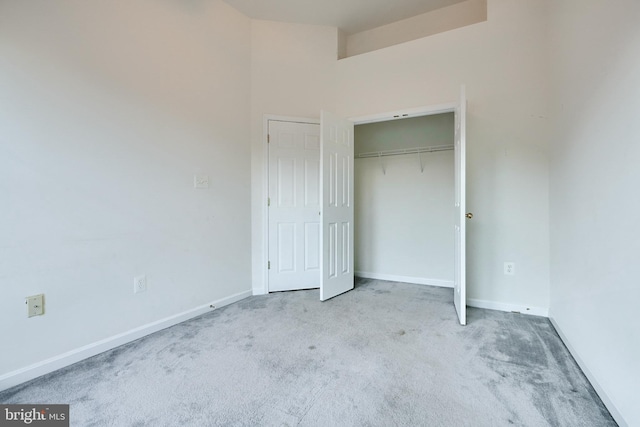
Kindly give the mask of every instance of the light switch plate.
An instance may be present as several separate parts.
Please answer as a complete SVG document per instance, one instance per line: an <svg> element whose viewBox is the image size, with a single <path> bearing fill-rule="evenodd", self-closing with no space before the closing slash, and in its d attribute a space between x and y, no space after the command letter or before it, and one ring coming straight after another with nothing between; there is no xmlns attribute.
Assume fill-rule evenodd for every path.
<svg viewBox="0 0 640 427"><path fill-rule="evenodd" d="M194 188L199 189L205 189L209 188L209 175L197 174L195 175L194 176Z"/></svg>

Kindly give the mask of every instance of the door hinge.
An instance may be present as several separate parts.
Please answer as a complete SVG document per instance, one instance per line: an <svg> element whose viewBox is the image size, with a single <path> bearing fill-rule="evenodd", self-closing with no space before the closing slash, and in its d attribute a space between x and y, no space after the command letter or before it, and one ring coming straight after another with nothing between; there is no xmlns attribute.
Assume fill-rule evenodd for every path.
<svg viewBox="0 0 640 427"><path fill-rule="evenodd" d="M271 264L269 260L268 262L268 269L272 268L271 267Z"/></svg>
<svg viewBox="0 0 640 427"><path fill-rule="evenodd" d="M270 206L270 198L268 198L268 206Z"/></svg>
<svg viewBox="0 0 640 427"><path fill-rule="evenodd" d="M270 134L268 134L267 137L267 142L270 143Z"/></svg>

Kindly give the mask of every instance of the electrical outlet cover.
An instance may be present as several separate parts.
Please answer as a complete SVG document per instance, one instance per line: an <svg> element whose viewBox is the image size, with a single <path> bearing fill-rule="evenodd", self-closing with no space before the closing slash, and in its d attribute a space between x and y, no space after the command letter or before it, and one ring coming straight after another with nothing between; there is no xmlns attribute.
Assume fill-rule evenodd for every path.
<svg viewBox="0 0 640 427"><path fill-rule="evenodd" d="M504 274L507 275L515 275L515 263L513 262L505 262L504 265Z"/></svg>
<svg viewBox="0 0 640 427"><path fill-rule="evenodd" d="M146 292L147 288L147 282L146 275L142 275L134 278L134 293Z"/></svg>

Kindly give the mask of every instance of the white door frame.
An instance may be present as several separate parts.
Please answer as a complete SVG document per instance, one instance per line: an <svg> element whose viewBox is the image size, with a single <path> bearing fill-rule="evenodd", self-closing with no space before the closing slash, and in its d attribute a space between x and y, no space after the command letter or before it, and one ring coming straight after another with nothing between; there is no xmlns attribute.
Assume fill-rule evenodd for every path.
<svg viewBox="0 0 640 427"><path fill-rule="evenodd" d="M357 117L348 119L357 125L403 119L451 112L455 112L457 103L449 103L445 104L442 104L430 106L425 106L382 113Z"/></svg>
<svg viewBox="0 0 640 427"><path fill-rule="evenodd" d="M320 125L320 119L315 119L300 117L264 114L263 118L263 165L262 188L262 195L261 199L262 205L262 225L263 229L262 260L261 265L262 271L263 293L267 294L269 290L268 263L269 233L268 208L267 203L269 192L269 150L268 143L269 121L279 121L295 123L315 124Z"/></svg>
<svg viewBox="0 0 640 427"><path fill-rule="evenodd" d="M268 209L267 205L268 191L269 163L268 152L268 139L269 121L281 121L298 123L321 124L318 118L311 118L265 114L263 117L263 159L262 192L261 198L262 208L262 216L261 220L263 233L262 240L262 260L261 264L262 274L263 294L269 293L268 276L268 234L269 230L268 225ZM356 125L394 120L453 112L455 113L457 102L411 108L349 118Z"/></svg>

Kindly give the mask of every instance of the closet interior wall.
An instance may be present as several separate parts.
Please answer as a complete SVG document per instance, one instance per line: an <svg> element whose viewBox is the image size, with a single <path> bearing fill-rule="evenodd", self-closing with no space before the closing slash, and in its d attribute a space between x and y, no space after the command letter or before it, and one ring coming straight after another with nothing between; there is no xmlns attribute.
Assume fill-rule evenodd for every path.
<svg viewBox="0 0 640 427"><path fill-rule="evenodd" d="M359 125L355 127L355 268L356 276L441 286L453 287L453 262L454 242L453 238L454 168L454 153L452 149L454 136L454 113L439 114ZM450 146L451 149L420 153L424 148Z"/></svg>

